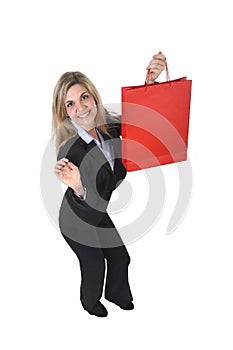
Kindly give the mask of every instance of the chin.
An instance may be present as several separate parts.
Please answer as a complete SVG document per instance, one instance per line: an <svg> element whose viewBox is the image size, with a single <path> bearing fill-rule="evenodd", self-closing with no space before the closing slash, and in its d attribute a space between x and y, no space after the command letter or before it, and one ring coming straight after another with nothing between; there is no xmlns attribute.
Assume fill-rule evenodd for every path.
<svg viewBox="0 0 233 350"><path fill-rule="evenodd" d="M93 129L96 125L95 121L84 121L81 123L79 123L79 125L87 130Z"/></svg>

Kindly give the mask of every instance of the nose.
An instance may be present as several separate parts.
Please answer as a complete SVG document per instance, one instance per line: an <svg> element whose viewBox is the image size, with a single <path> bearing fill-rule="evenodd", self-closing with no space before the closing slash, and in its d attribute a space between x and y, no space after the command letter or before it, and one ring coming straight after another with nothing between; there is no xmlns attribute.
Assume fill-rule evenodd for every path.
<svg viewBox="0 0 233 350"><path fill-rule="evenodd" d="M85 111L84 110L88 107L86 106L84 101L79 101L81 102L77 102L76 105L76 110L77 114L79 112Z"/></svg>

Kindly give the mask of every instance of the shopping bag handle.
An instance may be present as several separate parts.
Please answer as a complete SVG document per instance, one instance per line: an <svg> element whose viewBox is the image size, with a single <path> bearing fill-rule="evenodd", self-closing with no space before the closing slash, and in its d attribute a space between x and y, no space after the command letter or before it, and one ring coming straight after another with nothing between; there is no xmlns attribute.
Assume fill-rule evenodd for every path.
<svg viewBox="0 0 233 350"><path fill-rule="evenodd" d="M166 76L166 80L167 82L170 81L170 77L168 67L167 62L165 62ZM149 84L150 70L149 68L147 71L147 73L145 81L145 85Z"/></svg>

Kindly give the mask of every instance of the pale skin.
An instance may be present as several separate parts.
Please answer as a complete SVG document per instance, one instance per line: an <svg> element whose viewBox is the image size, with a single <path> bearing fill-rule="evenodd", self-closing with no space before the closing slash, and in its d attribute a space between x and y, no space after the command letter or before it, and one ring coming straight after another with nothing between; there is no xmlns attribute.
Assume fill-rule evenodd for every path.
<svg viewBox="0 0 233 350"><path fill-rule="evenodd" d="M158 54L154 55L152 59L146 69L150 69L150 71L149 84L155 83L154 82L165 68L166 66L166 57L162 54L161 50Z"/></svg>
<svg viewBox="0 0 233 350"><path fill-rule="evenodd" d="M80 84L74 84L68 91L65 100L65 105L67 114L73 121L79 125L89 133L94 138L98 139L95 128L96 126L95 119L97 111L95 101L92 95ZM81 179L80 173L78 167L76 166L66 158L63 158L57 162L54 168L54 171L57 176L64 184L73 189L76 194L83 196L84 194L84 190ZM150 74L148 82L150 84L154 83L154 82L160 74L165 68L166 64L166 57L160 51L158 54L154 55L152 59L149 63L146 69L150 69Z"/></svg>

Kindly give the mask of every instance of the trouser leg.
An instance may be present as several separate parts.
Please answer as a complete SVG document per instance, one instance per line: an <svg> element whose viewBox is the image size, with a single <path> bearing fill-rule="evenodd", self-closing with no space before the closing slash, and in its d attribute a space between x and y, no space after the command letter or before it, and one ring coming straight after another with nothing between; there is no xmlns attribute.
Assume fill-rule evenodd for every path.
<svg viewBox="0 0 233 350"><path fill-rule="evenodd" d="M104 248L103 251L105 257L107 261L107 272L105 290L105 298L115 303L120 306L126 306L129 302L133 300L129 284L128 277L128 268L130 261L130 257L125 246L124 245L112 248Z"/></svg>
<svg viewBox="0 0 233 350"><path fill-rule="evenodd" d="M85 310L91 311L95 305L100 299L102 295L103 289L105 269L105 262L103 252L101 248L90 247L88 246L82 245L72 240L65 236L63 236L78 258L80 263L81 275L80 298L83 306Z"/></svg>

